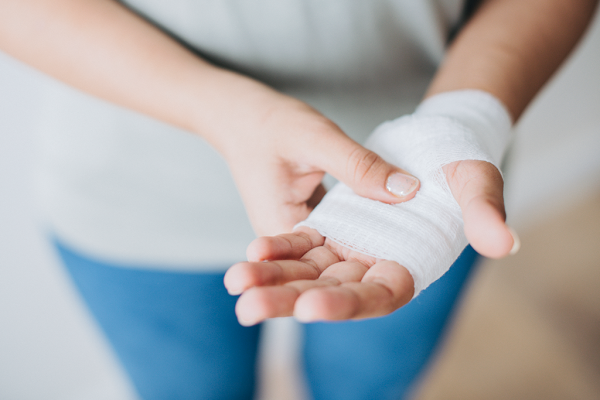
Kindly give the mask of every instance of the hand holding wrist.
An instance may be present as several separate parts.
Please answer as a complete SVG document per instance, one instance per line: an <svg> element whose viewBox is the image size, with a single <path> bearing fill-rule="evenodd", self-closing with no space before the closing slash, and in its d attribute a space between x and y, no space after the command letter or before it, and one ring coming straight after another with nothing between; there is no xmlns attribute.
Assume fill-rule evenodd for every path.
<svg viewBox="0 0 600 400"><path fill-rule="evenodd" d="M224 72L206 88L214 93L213 102L204 106L196 124L198 131L223 155L229 166L243 199L250 219L257 233L262 235L289 232L297 222L305 219L324 193L320 183L325 171L347 184L360 194L379 201L394 203L412 198L418 187L418 180L412 178L413 184L406 188L392 192L386 186L388 177L400 173L409 181L410 174L386 162L377 155L352 140L334 123L305 103L275 91L259 82L231 73ZM394 190L403 185L394 185Z"/></svg>

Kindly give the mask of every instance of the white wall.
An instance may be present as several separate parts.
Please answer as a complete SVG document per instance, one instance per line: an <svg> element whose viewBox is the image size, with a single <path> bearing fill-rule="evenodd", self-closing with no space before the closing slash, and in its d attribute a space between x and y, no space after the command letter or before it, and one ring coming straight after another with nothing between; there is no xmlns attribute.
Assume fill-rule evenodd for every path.
<svg viewBox="0 0 600 400"><path fill-rule="evenodd" d="M55 260L51 250L35 225L30 180L34 146L32 126L38 107L37 89L43 77L0 53L0 398L7 400L38 399L132 399L133 395L101 338ZM569 207L600 190L600 50L600 22L596 21L590 34L574 56L535 102L519 125L519 135L509 170L507 184L507 206L511 223L518 229L524 229L562 207ZM271 355L273 362L283 362L282 356Z"/></svg>
<svg viewBox="0 0 600 400"><path fill-rule="evenodd" d="M125 380L121 378L118 367L107 351L104 343L57 262L50 247L35 224L31 177L35 145L32 129L39 103L37 90L43 77L0 53L0 398L8 400L43 399L125 399L133 398Z"/></svg>

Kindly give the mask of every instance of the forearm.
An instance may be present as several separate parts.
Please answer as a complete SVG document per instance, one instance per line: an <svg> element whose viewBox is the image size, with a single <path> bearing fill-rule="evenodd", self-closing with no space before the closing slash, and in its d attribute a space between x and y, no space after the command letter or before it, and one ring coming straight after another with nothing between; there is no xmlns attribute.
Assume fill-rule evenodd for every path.
<svg viewBox="0 0 600 400"><path fill-rule="evenodd" d="M231 120L231 115L222 115L235 107L234 100L249 102L248 98L241 98L234 93L254 93L258 96L271 91L265 86L237 74L214 67L187 50L161 31L115 1L107 0L4 0L0 5L0 48L37 69L83 91L190 131L199 132L214 144L218 135L217 122Z"/></svg>
<svg viewBox="0 0 600 400"><path fill-rule="evenodd" d="M514 120L517 120L533 97L556 70L578 41L593 15L597 0L488 0L479 9L453 42L445 59L427 93L427 97L443 92L462 89L478 89L491 93L506 105Z"/></svg>

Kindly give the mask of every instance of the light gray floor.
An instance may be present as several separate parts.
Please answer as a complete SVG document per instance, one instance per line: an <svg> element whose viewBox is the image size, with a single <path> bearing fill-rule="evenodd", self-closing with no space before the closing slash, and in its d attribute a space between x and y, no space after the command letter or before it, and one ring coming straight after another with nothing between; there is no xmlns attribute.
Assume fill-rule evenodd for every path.
<svg viewBox="0 0 600 400"><path fill-rule="evenodd" d="M123 400L135 398L102 339L69 285L36 223L30 181L35 142L32 129L38 107L37 91L42 77L0 53L0 398L6 400L50 399L106 399ZM507 205L511 222L517 229L530 230L557 210L571 207L582 202L600 188L600 69L600 26L597 20L593 30L581 48L534 104L519 125L519 135L509 170L507 186ZM263 399L298 398L298 382L289 371L293 353L289 337L294 337L293 326L284 322L269 333L273 336L265 352L269 382L263 390Z"/></svg>

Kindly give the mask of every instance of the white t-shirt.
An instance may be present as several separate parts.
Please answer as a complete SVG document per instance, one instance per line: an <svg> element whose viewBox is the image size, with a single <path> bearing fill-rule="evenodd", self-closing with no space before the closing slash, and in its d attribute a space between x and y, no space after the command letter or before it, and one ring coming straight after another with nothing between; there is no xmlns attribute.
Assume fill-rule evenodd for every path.
<svg viewBox="0 0 600 400"><path fill-rule="evenodd" d="M186 270L221 269L245 258L245 250L254 235L227 167L221 157L198 136L91 97L54 82L47 88L45 106L40 125L39 189L43 217L50 232L71 246L101 259L132 265ZM309 103L329 117L356 140L361 141L380 123L412 111L420 99L442 55L448 33L457 22L462 5L461 0L238 0L126 0L125 4L181 40L210 61L253 77Z"/></svg>

